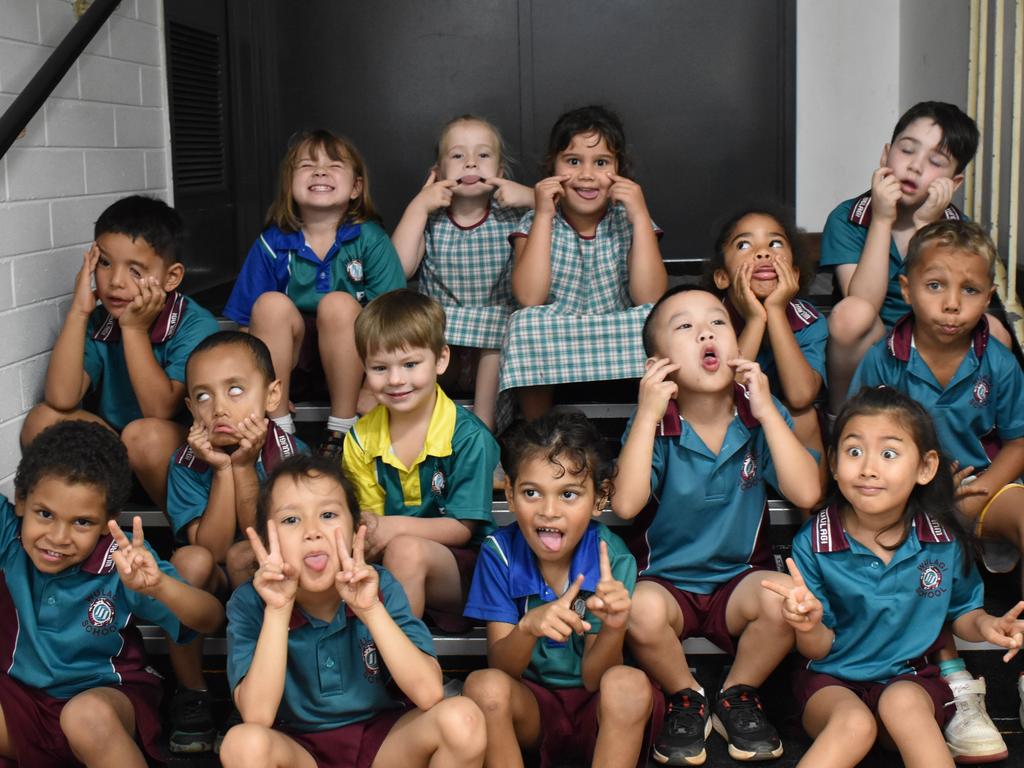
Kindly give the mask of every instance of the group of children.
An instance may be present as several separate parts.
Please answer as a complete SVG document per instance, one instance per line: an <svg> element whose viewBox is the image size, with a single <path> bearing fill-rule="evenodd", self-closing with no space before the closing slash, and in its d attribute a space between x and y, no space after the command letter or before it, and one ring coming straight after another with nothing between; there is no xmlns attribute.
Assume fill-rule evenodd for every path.
<svg viewBox="0 0 1024 768"><path fill-rule="evenodd" d="M926 101L902 116L866 194L840 205L826 223L821 252L843 295L827 320L799 294L814 270L786 217L761 207L740 211L721 228L702 289L669 285L643 189L632 179L622 124L607 108L587 107L564 114L553 127L542 180L531 190L508 179L507 154L495 127L466 115L443 127L433 169L389 239L375 219L365 164L351 143L323 130L302 134L288 150L266 228L248 255L224 313L243 330L219 331L214 317L179 292L181 220L166 204L139 196L118 201L99 217L46 378L45 399L26 419L14 503L0 506L4 630L0 630L0 756L22 765L143 765L157 754L159 678L144 662L136 617L164 629L179 690L170 704L172 751L206 750L215 740L200 637L228 625L228 681L236 711L218 748L224 766L519 765L581 759L600 766L703 765L711 729L721 733L736 761L771 760L784 750L757 690L794 647L803 658L793 690L811 744L801 766L855 766L879 739L914 767L1001 759L1007 750L984 710L984 682L967 673L951 636L1005 646L1008 661L1024 643L1023 601L1002 617L985 614L974 546L990 570L1012 569L1024 544L1024 379L1003 326L988 314L996 253L985 233L950 204L978 142L974 123L954 106ZM602 455L600 433L583 415L552 409L554 384L638 377L640 394L614 466ZM423 616L446 632L486 623L488 667L470 674L463 690L443 679ZM168 564L154 554L136 518L130 540L115 521L131 486L131 472L167 515L178 546ZM769 484L810 517L794 539L788 574L775 571L767 541ZM706 691L689 669L681 639L705 636L735 658L720 685ZM296 437L291 404L326 385L331 417L315 453ZM598 517L607 511L625 520L650 516L641 552L634 554ZM440 384L469 373L474 412L452 401ZM498 478L516 522L497 530L490 510ZM403 287L419 271L419 292Z"/></svg>

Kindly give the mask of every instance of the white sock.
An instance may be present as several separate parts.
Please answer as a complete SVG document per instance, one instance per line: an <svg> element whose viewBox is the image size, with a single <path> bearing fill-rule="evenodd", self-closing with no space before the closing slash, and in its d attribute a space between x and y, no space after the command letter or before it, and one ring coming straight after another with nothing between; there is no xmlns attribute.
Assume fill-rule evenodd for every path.
<svg viewBox="0 0 1024 768"><path fill-rule="evenodd" d="M277 417L273 417L273 422L282 430L289 434L295 434L296 430L292 415L289 412L289 414Z"/></svg>
<svg viewBox="0 0 1024 768"><path fill-rule="evenodd" d="M345 418L329 415L326 426L327 430L333 431L343 434L347 434L355 424L358 418L357 416Z"/></svg>
<svg viewBox="0 0 1024 768"><path fill-rule="evenodd" d="M970 672L966 670L959 670L941 678L948 683L952 682L973 680L974 678Z"/></svg>

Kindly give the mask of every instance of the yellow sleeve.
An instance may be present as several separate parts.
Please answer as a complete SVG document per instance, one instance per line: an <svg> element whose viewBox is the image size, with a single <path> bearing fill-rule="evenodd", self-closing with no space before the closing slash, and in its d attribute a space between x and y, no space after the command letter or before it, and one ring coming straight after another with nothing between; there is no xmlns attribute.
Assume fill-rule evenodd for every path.
<svg viewBox="0 0 1024 768"><path fill-rule="evenodd" d="M385 507L385 495L384 490L378 483L376 477L376 461L371 458L368 461L365 451L355 438L353 429L346 435L342 461L342 468L354 488L360 511L383 515Z"/></svg>

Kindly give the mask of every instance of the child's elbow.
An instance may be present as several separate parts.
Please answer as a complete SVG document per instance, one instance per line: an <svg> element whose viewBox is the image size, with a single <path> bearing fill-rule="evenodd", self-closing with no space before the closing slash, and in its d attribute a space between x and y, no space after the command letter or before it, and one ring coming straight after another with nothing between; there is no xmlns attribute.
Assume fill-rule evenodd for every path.
<svg viewBox="0 0 1024 768"><path fill-rule="evenodd" d="M443 684L440 678L423 683L417 690L415 695L409 697L420 710L428 710L443 700L444 696Z"/></svg>

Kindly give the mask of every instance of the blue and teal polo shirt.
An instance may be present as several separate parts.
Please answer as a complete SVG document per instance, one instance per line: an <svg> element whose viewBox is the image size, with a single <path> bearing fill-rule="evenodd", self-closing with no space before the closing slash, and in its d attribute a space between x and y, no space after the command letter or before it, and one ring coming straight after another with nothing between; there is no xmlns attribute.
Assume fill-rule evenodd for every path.
<svg viewBox="0 0 1024 768"><path fill-rule="evenodd" d="M670 401L654 441L651 474L652 501L658 506L646 534L647 557L639 559L640 575L658 577L689 593L709 594L733 578L757 566L772 567L771 550L767 535L769 526L766 484L778 485L775 467L761 425L750 411L745 388L735 384L735 412L718 454L711 451L692 427L681 417L676 401ZM773 396L772 401L791 429L793 424L787 409ZM622 436L623 445L628 437L635 413Z"/></svg>
<svg viewBox="0 0 1024 768"><path fill-rule="evenodd" d="M380 404L358 421L346 437L343 456L343 468L354 486L361 511L385 515L402 515L427 518L445 517L478 522L472 541L478 543L495 527L491 511L493 496L493 472L499 460L499 448L492 434L478 418L466 409L457 405L437 386L436 402L422 450L411 466L406 468L392 450L387 408Z"/></svg>
<svg viewBox="0 0 1024 768"><path fill-rule="evenodd" d="M819 265L823 267L859 263L871 219L871 191L841 203L829 215L823 232ZM890 240L888 284L880 315L885 326L890 327L901 317L910 311L910 306L903 299L899 283L899 276L905 273L903 258L896 246L895 242ZM950 205L944 211L943 218L947 220L967 219L956 206Z"/></svg>
<svg viewBox="0 0 1024 768"><path fill-rule="evenodd" d="M873 387L884 385L897 389L920 403L932 416L943 452L963 466L974 466L979 472L987 468L1005 441L1024 437L1024 373L1010 350L989 335L987 318L983 316L972 333L972 344L946 388L940 385L925 361L918 353L913 343L914 315L909 314L896 323L888 335L867 351L851 382L851 394L864 386Z"/></svg>
<svg viewBox="0 0 1024 768"><path fill-rule="evenodd" d="M818 310L808 301L795 297L786 307L786 316L799 348L809 366L821 376L823 384L827 385L826 349L828 337L828 323ZM773 351L766 331L756 359L761 369L768 378L771 391L781 392L781 382ZM726 296L723 301L729 313L737 338L741 334L746 322Z"/></svg>
<svg viewBox="0 0 1024 768"><path fill-rule="evenodd" d="M808 669L845 680L884 682L898 675L915 674L927 664L924 653L937 641L944 624L983 606L983 584L972 560L965 576L963 549L954 536L926 513L918 514L906 539L893 554L888 565L845 531L840 510L832 505L805 522L793 541L792 554L810 592L823 603L823 623L836 633L832 647L824 658L809 662Z"/></svg>
<svg viewBox="0 0 1024 768"><path fill-rule="evenodd" d="M315 313L322 296L333 291L343 291L351 295L363 306L378 295L407 286L400 262L388 236L376 222L367 221L359 223L344 222L338 229L335 242L322 261L306 242L303 232L285 232L273 225L268 227L251 247L224 310L224 315L243 326L249 326L252 308L259 296L268 291L282 292L287 295L302 313Z"/></svg>
<svg viewBox="0 0 1024 768"><path fill-rule="evenodd" d="M380 656L370 630L342 603L332 621L328 623L306 614L297 603L293 608L288 633L284 692L278 709L275 727L298 732L326 731L369 719L383 711L401 708L404 702L391 693L391 675ZM265 604L249 581L235 591L227 604L228 682L233 692L250 668L263 623ZM380 598L391 617L417 648L436 657L431 636L423 622L411 613L404 591L389 573L375 565L380 578Z"/></svg>
<svg viewBox="0 0 1024 768"><path fill-rule="evenodd" d="M167 489L167 513L176 539L179 543L188 544L185 530L192 521L202 517L207 508L215 471L205 462L197 457L187 442L177 450L170 460ZM282 430L271 420L264 445L255 463L255 468L260 485L264 483L268 474L281 461L293 455L309 453L309 448L300 439ZM236 531L236 540L244 538L244 532Z"/></svg>
<svg viewBox="0 0 1024 768"><path fill-rule="evenodd" d="M568 586L557 592L546 583L539 569L535 556L516 522L499 529L485 540L481 547L464 613L468 618L516 625L528 611L558 599ZM570 570L570 581L582 572L584 581L572 608L592 625L588 634L598 634L602 622L586 609L586 600L593 595L600 579L600 541L606 542L613 575L632 595L637 579L636 563L623 541L597 520L590 522L573 555ZM585 638L573 635L567 642L561 643L545 638L537 639L524 677L549 688L582 687L582 669Z"/></svg>
<svg viewBox="0 0 1024 768"><path fill-rule="evenodd" d="M53 575L37 571L20 540L21 523L8 499L0 495L0 667L15 680L59 699L68 699L87 689L118 685L149 674L142 638L135 625L137 620L159 625L177 642L188 642L195 634L182 625L170 609L157 600L132 591L123 585L110 554L118 547L109 533L100 537L92 554L84 561ZM177 570L154 554L162 572L180 580Z"/></svg>
<svg viewBox="0 0 1024 768"><path fill-rule="evenodd" d="M90 377L90 389L98 393L98 413L106 422L119 431L132 421L144 417L132 386L125 358L120 325L101 305L90 316L87 326L83 364L84 371ZM214 316L191 299L178 292L173 292L168 295L163 309L149 331L155 359L169 379L184 383L186 362L193 349L206 337L218 331L219 327Z"/></svg>

